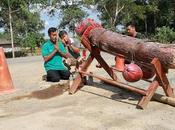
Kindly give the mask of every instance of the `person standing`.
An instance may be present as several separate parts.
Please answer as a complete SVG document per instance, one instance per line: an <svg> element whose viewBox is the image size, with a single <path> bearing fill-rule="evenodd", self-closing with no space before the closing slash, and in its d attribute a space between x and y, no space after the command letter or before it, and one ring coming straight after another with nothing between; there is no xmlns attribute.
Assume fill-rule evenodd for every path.
<svg viewBox="0 0 175 130"><path fill-rule="evenodd" d="M71 57L69 53L68 54L61 40L58 40L58 33L56 28L52 27L48 29L48 34L50 38L48 41L43 44L42 49L42 54L44 61L44 66L47 73L47 81L55 82L59 82L61 80L59 79L68 80L70 76L70 72L66 66L65 66L63 62L63 58L67 59Z"/></svg>

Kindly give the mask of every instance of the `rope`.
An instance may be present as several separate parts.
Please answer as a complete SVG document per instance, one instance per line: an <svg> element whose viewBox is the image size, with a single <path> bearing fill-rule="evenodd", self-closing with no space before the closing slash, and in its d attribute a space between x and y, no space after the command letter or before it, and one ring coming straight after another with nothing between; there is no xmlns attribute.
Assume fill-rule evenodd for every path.
<svg viewBox="0 0 175 130"><path fill-rule="evenodd" d="M142 42L137 42L137 43L132 45L131 50L132 51L129 51L131 55L131 63L135 63L135 60L134 62L136 54L135 51L136 46Z"/></svg>

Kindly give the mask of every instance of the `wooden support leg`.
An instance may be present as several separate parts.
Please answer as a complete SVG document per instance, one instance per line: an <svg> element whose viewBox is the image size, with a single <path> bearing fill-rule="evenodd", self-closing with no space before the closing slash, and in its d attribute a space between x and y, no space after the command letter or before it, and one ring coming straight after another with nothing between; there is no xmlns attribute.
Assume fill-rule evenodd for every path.
<svg viewBox="0 0 175 130"><path fill-rule="evenodd" d="M108 66L108 65L101 56L98 48L94 47L92 49L92 54L100 64L105 70L113 80L117 81L117 77L114 72L112 68Z"/></svg>
<svg viewBox="0 0 175 130"><path fill-rule="evenodd" d="M163 88L166 95L166 96L173 97L174 97L173 90L170 85L167 77L165 71L160 62L157 58L154 58L152 62L151 62L154 66L156 73L156 78L157 78L159 83Z"/></svg>
<svg viewBox="0 0 175 130"><path fill-rule="evenodd" d="M73 82L73 83L70 87L69 92L70 94L74 94L83 82L83 77L85 76L79 73ZM88 68L92 62L94 58L93 56L89 56L87 60L87 61L84 62L82 66L81 70L86 72Z"/></svg>
<svg viewBox="0 0 175 130"><path fill-rule="evenodd" d="M100 54L100 50L95 46L92 45L94 44L91 44L89 40L85 37L84 36L81 40L81 42L91 53L96 59L100 64L106 71L110 76L113 80L117 80L117 77L114 72L112 68L108 66L108 65L101 56Z"/></svg>
<svg viewBox="0 0 175 130"><path fill-rule="evenodd" d="M139 102L138 101L137 108L144 109L145 109L149 101L150 101L154 94L156 90L159 85L158 80L157 82L156 80L152 82L149 87L147 91L146 96L143 96Z"/></svg>

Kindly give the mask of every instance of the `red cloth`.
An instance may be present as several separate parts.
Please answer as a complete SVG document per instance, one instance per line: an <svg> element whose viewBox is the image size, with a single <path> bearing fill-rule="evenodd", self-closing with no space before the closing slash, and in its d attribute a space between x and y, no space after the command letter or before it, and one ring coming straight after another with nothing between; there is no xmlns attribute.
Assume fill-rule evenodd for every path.
<svg viewBox="0 0 175 130"><path fill-rule="evenodd" d="M138 81L143 77L143 73L141 69L138 65L131 63L132 64L125 65L124 70L122 73L125 80L130 82L134 82Z"/></svg>
<svg viewBox="0 0 175 130"><path fill-rule="evenodd" d="M75 28L75 32L80 36L83 36L81 35L88 37L90 31L95 28L98 27L103 27L101 25L97 23L92 19L88 18L89 19L86 19L83 21Z"/></svg>

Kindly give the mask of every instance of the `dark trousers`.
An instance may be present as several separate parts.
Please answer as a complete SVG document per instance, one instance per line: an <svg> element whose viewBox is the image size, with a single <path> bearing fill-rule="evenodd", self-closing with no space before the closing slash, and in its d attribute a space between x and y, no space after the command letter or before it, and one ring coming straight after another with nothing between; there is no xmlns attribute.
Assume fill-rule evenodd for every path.
<svg viewBox="0 0 175 130"><path fill-rule="evenodd" d="M68 70L48 70L47 73L47 81L55 82L59 82L61 80L59 79L68 80L70 76L70 71Z"/></svg>

